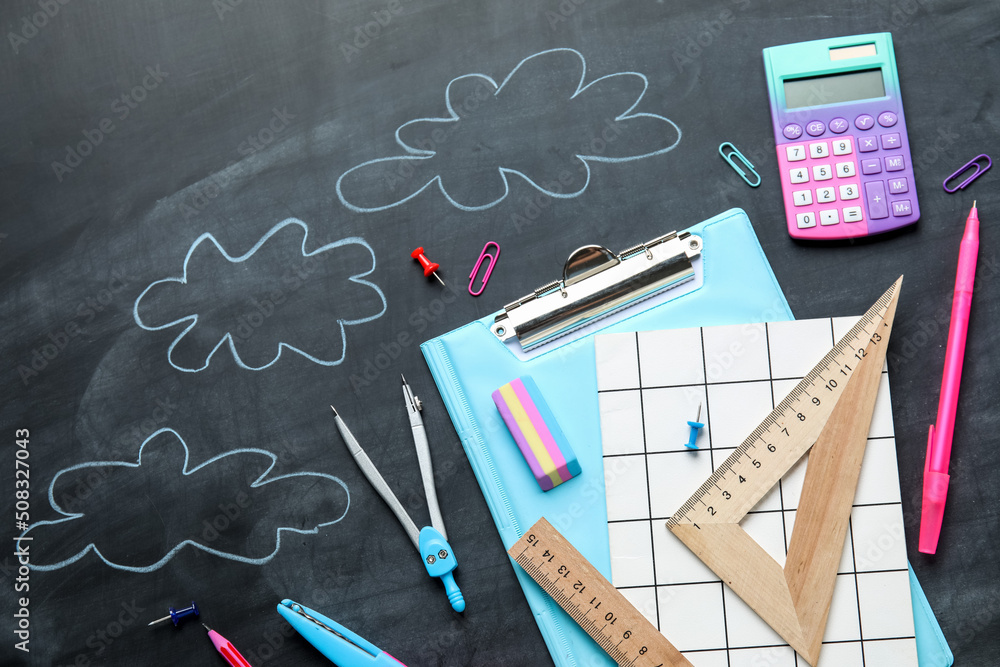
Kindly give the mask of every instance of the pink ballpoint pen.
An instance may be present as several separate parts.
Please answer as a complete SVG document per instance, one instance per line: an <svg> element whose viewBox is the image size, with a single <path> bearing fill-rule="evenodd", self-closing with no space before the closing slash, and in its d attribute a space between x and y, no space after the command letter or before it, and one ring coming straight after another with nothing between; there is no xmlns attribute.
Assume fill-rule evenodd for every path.
<svg viewBox="0 0 1000 667"><path fill-rule="evenodd" d="M948 474L955 420L975 277L979 242L979 220L975 201L967 220L965 231L960 246L957 273L936 424L930 425L924 473L919 552L936 554L950 478Z"/></svg>

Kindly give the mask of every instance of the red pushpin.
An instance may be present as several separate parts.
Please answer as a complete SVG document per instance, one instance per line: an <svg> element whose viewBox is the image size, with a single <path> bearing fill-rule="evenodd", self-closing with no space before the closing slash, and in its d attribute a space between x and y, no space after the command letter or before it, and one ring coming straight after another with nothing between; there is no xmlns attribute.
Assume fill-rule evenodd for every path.
<svg viewBox="0 0 1000 667"><path fill-rule="evenodd" d="M415 259L419 262L423 269L425 277L432 275L444 286L445 284L441 278L437 275L436 271L440 268L439 264L430 261L424 254L424 247L419 247L411 252L411 257Z"/></svg>

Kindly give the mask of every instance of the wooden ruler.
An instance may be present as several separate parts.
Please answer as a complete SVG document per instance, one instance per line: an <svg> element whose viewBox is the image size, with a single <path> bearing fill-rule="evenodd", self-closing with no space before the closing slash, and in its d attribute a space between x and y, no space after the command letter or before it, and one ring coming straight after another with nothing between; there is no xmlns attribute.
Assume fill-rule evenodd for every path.
<svg viewBox="0 0 1000 667"><path fill-rule="evenodd" d="M692 667L690 662L585 558L543 517L508 550L508 554L621 666L652 667Z"/></svg>
<svg viewBox="0 0 1000 667"><path fill-rule="evenodd" d="M901 286L901 276L849 331L666 523L673 532L812 666L818 660L885 357ZM808 451L810 456L794 527L783 568L739 526L740 521Z"/></svg>

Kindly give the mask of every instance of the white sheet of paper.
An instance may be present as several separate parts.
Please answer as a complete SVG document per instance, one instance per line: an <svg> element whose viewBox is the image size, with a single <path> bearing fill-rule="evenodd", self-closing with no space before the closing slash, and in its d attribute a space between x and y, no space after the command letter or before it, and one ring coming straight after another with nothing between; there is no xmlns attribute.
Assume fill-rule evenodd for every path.
<svg viewBox="0 0 1000 667"><path fill-rule="evenodd" d="M697 667L803 667L807 664L760 618L664 526L669 517L859 318L823 319L600 335L595 339L613 583ZM887 370L884 369L818 667L918 666ZM742 527L783 566L809 456L795 466L743 521ZM703 424L696 451L684 447L701 402Z"/></svg>

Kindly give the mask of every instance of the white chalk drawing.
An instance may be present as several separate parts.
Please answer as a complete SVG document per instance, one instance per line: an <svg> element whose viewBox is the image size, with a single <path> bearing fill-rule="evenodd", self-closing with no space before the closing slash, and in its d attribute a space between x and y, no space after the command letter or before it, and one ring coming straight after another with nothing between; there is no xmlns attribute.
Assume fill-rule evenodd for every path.
<svg viewBox="0 0 1000 667"><path fill-rule="evenodd" d="M345 517L351 503L348 487L336 476L313 472L299 472L268 477L278 458L267 450L250 448L238 449L221 454L189 469L189 449L182 437L173 429L163 428L150 435L140 447L137 462L111 461L81 463L59 471L49 486L48 497L51 507L66 518L35 522L15 540L31 537L32 558L30 568L41 571L52 571L73 564L92 552L107 565L115 569L139 573L149 573L163 566L186 545L223 558L254 565L262 565L273 559L280 549L282 533L318 534L319 528L337 523ZM255 504L272 501L265 509L271 513L286 514L279 521L295 515L310 528L279 526L274 529L273 550L257 558L208 546L204 527L213 525L203 516L190 517L185 534L196 535L171 546L164 541L166 554L149 564L131 565L116 561L103 552L121 551L132 556L148 545L131 543L106 545L104 551L92 540L70 556L53 563L43 563L46 547L73 552L72 537L58 534L63 525L90 518L90 526L75 531L91 540L94 532L120 528L125 532L139 519L129 511L146 508L156 521L164 523L164 516L187 518L190 509L183 506L161 507L143 507L140 496L149 496L144 478L135 472L142 467L144 452L154 439L168 432L177 440L161 440L158 447L183 446L183 464L177 477L167 479L158 468L149 473L157 476L156 485L170 485L179 500L221 491L225 484L233 481L233 468L243 471L246 460L237 465L220 466L219 462L231 457L261 456L269 458L270 464L247 488L242 501L220 494L219 512L226 512L226 529L215 526L216 537L242 518L256 525L267 519L251 512ZM90 516L85 512L66 512L57 501L55 489L63 475L89 468L95 470L67 492L74 493L73 503L96 505ZM334 518L307 516L325 502L337 507L342 501L345 507ZM289 481L299 481L300 494L289 503ZM277 498L264 498L269 485L275 485ZM130 484L134 487L131 496L121 491ZM214 479L211 472L219 468Z"/></svg>
<svg viewBox="0 0 1000 667"><path fill-rule="evenodd" d="M538 191L555 198L575 198L585 191L590 181L590 162L618 163L642 159L669 152L679 144L682 134L681 129L670 119L656 114L633 111L640 103L648 87L647 77L639 72L626 71L603 76L586 84L586 62L582 54L572 48L558 48L540 52L522 60L498 86L491 76L483 74L466 74L451 80L446 87L445 98L448 116L441 118L419 118L404 123L395 131L395 139L408 155L377 158L353 167L339 177L336 184L337 195L343 205L356 212L375 212L398 206L415 197L435 183L450 204L463 211L478 211L490 208L504 199L509 192L508 174L518 175ZM400 136L408 127L421 123L437 123L451 131L456 130L462 118L452 104L452 87L468 78L490 87L494 98L498 98L504 92L519 85L530 86L537 84L527 74L517 79L518 70L534 59L549 59L555 54L571 54L578 59L580 71L579 80L574 91L564 100L560 100L564 105L583 96L597 84L618 78L637 77L641 82L642 89L634 100L622 103L628 108L614 116L614 121L597 119L595 127L602 131L609 123L617 134L629 127L628 122L655 120L658 130L662 122L664 145L642 153L619 156L573 152L571 146L561 146L578 159L585 178L582 187L572 193L540 184L556 182L557 174L548 174L543 178L535 178L510 165L496 164L495 169L502 182L503 193L491 201L475 204L460 202L449 190L440 172L444 165L434 166L437 150L411 146ZM404 188L404 196L385 204L370 206L352 202L353 195L347 193L353 178L359 178L365 187L375 181L387 179L382 175L387 165L381 163L399 163L401 172L403 165L416 166L430 172L430 178L424 181L419 178L394 178L388 189L396 191L396 181L416 181L412 192ZM523 163L526 156L512 154L504 158ZM493 145L503 145L504 136L496 136ZM658 136L649 136L648 141L656 141ZM542 148L534 145L531 149L538 151ZM488 143L480 140L479 145ZM387 192L386 197L394 196Z"/></svg>
<svg viewBox="0 0 1000 667"><path fill-rule="evenodd" d="M376 269L376 259L373 250L362 237L350 237L307 251L308 225L297 219L289 218L274 226L246 253L237 257L230 256L211 233L204 233L192 244L184 260L182 276L159 279L146 287L136 300L133 309L133 317L138 326L151 332L173 327L185 322L189 323L171 343L167 351L168 362L176 369L187 373L205 370L220 347L227 343L237 365L248 370L262 371L277 362L286 348L320 365L335 366L343 362L346 355L345 327L369 322L382 316L386 310L386 299L381 289L374 283L363 279ZM172 289L174 294L168 295L181 303L178 308L195 308L186 301L199 298L198 289L204 286L199 284L192 295L176 293L180 286L189 286L189 264L197 249L205 242L211 243L231 266L238 283L246 273L235 273L250 268L251 260L266 243L284 230L288 230L279 239L285 244L276 251L286 250L284 280L275 276L277 283L263 292L269 294L278 293L292 301L315 313L311 316L298 319L314 328L308 332L296 332L300 337L315 336L320 329L318 325L327 314L316 309L316 303L330 303L329 294L337 294L342 307L349 309L364 298L355 299L349 291L352 283L362 287L353 289L373 290L381 305L377 313L336 318L337 331L320 341L312 341L311 346L337 350L331 353L321 350L306 351L304 344L294 345L268 336L285 335L268 330L284 325L289 318L276 317L265 322L266 312L254 298L260 311L254 315L263 323L261 329L253 329L245 322L239 322L226 312L226 307L243 302L246 309L246 295L233 294L213 302L205 295L199 295L210 303L198 307L210 312L186 311L184 315L163 323L151 322L157 304L142 307L146 313L140 314L140 305L148 295ZM370 268L349 277L347 283L331 285L316 277L306 280L299 280L289 273L297 261L314 258L337 249L347 253L352 247L366 251L370 257ZM213 316L219 321L210 320L211 329L221 334L200 365L180 363L175 359L175 348L203 319ZM244 347L251 344L258 349L258 356L273 357L265 363L254 365L247 362L238 350L237 338ZM291 248L292 240L287 235L297 227L304 231L300 247ZM209 275L201 277L208 286L203 290L218 289L218 281ZM207 256L205 262L217 260L217 256ZM243 334L238 330L244 326L249 333ZM272 315L278 308L272 303ZM327 259L333 265L337 260Z"/></svg>

